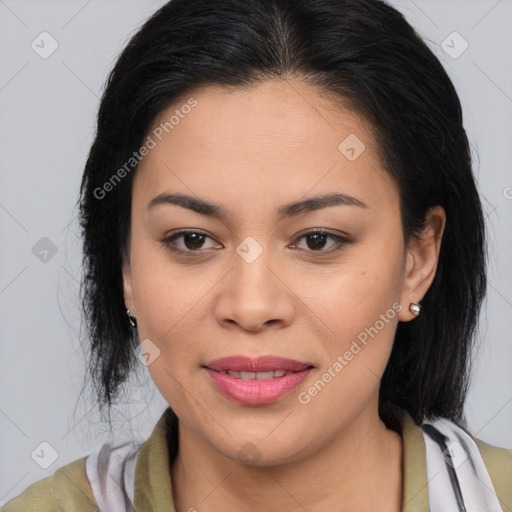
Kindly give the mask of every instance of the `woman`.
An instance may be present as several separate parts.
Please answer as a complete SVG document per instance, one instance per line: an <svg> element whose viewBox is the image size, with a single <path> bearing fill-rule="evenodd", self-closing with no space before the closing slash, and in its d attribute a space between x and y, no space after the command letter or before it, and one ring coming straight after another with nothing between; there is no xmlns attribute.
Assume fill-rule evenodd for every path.
<svg viewBox="0 0 512 512"><path fill-rule="evenodd" d="M144 444L107 445L36 483L6 505L2 511L52 510L175 511L263 510L352 511L512 511L512 451L488 445L469 434L463 414L475 328L486 285L484 223L458 96L443 67L399 12L380 0L172 0L151 17L131 40L111 73L99 110L97 132L83 175L80 203L84 242L84 313L90 329L92 374L102 406L110 407L133 366L142 360L169 406Z"/></svg>

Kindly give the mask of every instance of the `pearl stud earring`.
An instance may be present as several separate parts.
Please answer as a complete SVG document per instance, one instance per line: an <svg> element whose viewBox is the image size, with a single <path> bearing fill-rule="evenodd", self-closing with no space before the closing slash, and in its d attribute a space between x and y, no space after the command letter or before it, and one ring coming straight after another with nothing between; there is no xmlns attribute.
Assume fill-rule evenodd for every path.
<svg viewBox="0 0 512 512"><path fill-rule="evenodd" d="M409 307L410 311L416 316L417 316L420 314L421 308L421 304L419 303L411 303Z"/></svg>

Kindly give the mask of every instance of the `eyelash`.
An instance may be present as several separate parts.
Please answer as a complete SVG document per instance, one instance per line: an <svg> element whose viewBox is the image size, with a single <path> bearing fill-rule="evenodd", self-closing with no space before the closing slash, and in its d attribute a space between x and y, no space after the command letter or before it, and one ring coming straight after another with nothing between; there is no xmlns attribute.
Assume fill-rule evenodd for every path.
<svg viewBox="0 0 512 512"><path fill-rule="evenodd" d="M299 241L312 235L323 235L330 238L338 244L329 250L325 251L321 250L306 250L306 252L323 255L331 254L339 250L345 246L353 243L353 240L346 237L341 236L322 230L311 230L301 235L296 241ZM187 254L193 254L202 252L200 249L196 250L188 250L178 249L171 243L181 236L188 234L198 234L210 239L210 236L203 232L196 230L181 230L161 240L164 247L176 253Z"/></svg>

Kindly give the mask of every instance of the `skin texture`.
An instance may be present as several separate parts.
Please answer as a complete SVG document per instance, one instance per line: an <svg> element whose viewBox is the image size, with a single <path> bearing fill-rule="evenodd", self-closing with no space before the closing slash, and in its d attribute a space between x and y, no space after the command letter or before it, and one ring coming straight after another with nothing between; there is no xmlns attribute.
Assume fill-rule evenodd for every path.
<svg viewBox="0 0 512 512"><path fill-rule="evenodd" d="M386 428L378 415L378 387L391 351L397 322L415 320L408 304L421 301L435 274L446 213L440 206L429 210L427 229L406 247L401 227L398 190L393 178L382 168L369 125L360 116L333 103L323 92L299 79L265 81L244 90L208 86L192 92L197 104L145 157L134 177L129 251L123 269L125 303L137 320L140 340L149 339L161 352L148 368L159 391L180 418L179 453L172 467L172 483L177 512L230 510L253 511L398 511L402 504L402 443L400 435ZM316 367L300 387L275 403L256 406L238 404L218 392L203 367L211 360L240 353L252 357L269 354L310 362ZM309 389L365 329L374 325L395 303L403 306L353 358L307 404L299 403L298 393ZM279 221L275 210L285 204L333 192L347 193L368 205L364 208L350 205L334 206ZM223 206L231 212L228 219L216 220L175 205L164 204L148 209L149 201L163 192L188 194ZM173 244L187 253L174 253L160 241L180 229L198 230L208 236L204 239L180 237ZM250 264L235 251L247 236L256 239L264 252ZM365 144L365 150L352 162L337 148L350 133ZM335 239L303 237L304 232L317 228L341 236L348 235L353 242L338 248ZM167 119L186 99L164 111L154 126ZM256 455L250 463L241 457L250 441Z"/></svg>

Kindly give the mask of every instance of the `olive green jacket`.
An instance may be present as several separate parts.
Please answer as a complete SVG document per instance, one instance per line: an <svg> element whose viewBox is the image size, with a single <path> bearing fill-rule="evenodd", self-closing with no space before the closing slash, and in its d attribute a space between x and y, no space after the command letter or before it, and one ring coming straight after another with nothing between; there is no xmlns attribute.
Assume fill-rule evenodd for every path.
<svg viewBox="0 0 512 512"><path fill-rule="evenodd" d="M14 498L1 508L0 512L90 512L99 510L85 471L86 456L59 469L51 476L34 483L18 496ZM133 492L135 512L175 512L173 501L166 431L165 412L158 422L149 438L142 444L136 461ZM406 415L402 423L404 488L402 512L429 512L429 487L427 476L425 446L421 428L415 424L410 416ZM503 512L512 512L512 450L492 446L480 440L473 438L484 461Z"/></svg>

